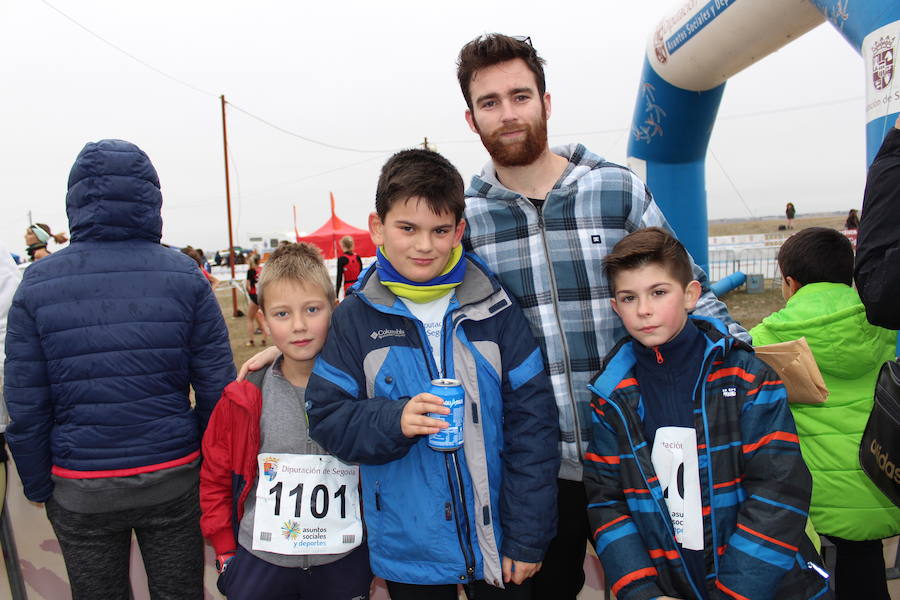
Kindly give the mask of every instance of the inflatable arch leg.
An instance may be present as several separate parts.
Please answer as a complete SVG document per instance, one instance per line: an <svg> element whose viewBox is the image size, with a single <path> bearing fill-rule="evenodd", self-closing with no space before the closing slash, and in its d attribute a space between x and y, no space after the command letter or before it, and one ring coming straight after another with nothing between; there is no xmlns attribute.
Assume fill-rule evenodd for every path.
<svg viewBox="0 0 900 600"><path fill-rule="evenodd" d="M668 220L699 265L708 268L708 238L704 159L727 78L828 20L864 59L866 71L867 164L871 162L900 109L900 84L893 84L900 69L896 59L900 42L900 2L893 0L688 0L660 22L649 41L635 108L628 151L629 166L645 180Z"/></svg>

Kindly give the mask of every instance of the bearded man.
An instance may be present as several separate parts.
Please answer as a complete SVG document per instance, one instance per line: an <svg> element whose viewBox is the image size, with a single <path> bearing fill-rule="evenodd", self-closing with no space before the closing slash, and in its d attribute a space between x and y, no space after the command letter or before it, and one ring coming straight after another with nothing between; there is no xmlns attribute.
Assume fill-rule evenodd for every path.
<svg viewBox="0 0 900 600"><path fill-rule="evenodd" d="M594 539L588 525L581 461L591 434L589 378L600 370L602 359L627 332L610 306L611 290L601 266L602 258L628 233L652 225L672 231L644 183L628 169L604 160L579 144L550 148L547 139L547 122L551 113L551 98L546 89L542 61L528 39L492 34L468 42L459 53L457 76L468 108L464 116L472 131L478 134L491 157L481 173L473 177L466 196L464 247L480 256L520 303L542 348L545 366L551 377L559 413L562 459L558 482L558 531L534 580L534 598L575 599L584 582L585 541ZM708 290L706 274L694 264L694 275L704 290L694 313L723 319L733 334L749 343L748 333L730 318L724 305Z"/></svg>

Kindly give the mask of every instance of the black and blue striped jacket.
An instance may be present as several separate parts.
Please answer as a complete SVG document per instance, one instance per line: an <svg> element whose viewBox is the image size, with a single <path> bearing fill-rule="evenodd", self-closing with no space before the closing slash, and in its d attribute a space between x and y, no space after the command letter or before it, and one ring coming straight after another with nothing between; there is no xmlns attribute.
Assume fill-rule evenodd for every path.
<svg viewBox="0 0 900 600"><path fill-rule="evenodd" d="M811 476L802 458L783 384L769 367L753 355L752 348L727 335L723 324L715 319L693 318L708 339L694 399L704 530L708 597L715 599L752 600L829 598L827 582L820 574L819 558L805 533L811 490ZM620 600L645 600L661 596L698 598L682 559L642 426L644 410L640 385L633 375L634 357L630 338L625 338L613 350L592 383L593 437L584 461L589 518L596 550L613 591Z"/></svg>

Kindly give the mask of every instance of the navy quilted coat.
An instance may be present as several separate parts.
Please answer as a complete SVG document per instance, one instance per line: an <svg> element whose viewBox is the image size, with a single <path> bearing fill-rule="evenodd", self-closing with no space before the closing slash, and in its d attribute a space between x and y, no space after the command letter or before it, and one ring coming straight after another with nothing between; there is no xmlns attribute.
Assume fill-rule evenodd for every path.
<svg viewBox="0 0 900 600"><path fill-rule="evenodd" d="M4 393L12 421L6 435L28 498L41 503L52 495L51 471L59 476L79 478L121 476L152 471L182 463L198 454L202 432L223 389L235 376L226 325L211 288L192 259L160 244L162 199L157 174L147 155L134 145L117 139L87 144L76 160L68 179L67 210L71 234L71 245L29 266L16 293L8 319ZM196 409L191 408L189 389L195 390Z"/></svg>

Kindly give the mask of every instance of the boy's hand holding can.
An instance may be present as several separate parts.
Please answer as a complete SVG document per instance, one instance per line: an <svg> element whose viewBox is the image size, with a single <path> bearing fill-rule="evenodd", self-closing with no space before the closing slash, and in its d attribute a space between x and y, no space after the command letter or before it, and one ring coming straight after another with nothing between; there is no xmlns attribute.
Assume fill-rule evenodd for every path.
<svg viewBox="0 0 900 600"><path fill-rule="evenodd" d="M426 416L427 413L450 414L450 409L445 406L443 400L439 397L429 393L420 393L410 399L402 411L400 422L402 432L406 437L411 438L421 435L427 435L435 433L448 426L448 422Z"/></svg>

